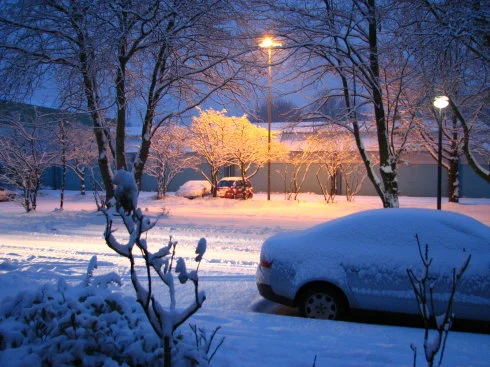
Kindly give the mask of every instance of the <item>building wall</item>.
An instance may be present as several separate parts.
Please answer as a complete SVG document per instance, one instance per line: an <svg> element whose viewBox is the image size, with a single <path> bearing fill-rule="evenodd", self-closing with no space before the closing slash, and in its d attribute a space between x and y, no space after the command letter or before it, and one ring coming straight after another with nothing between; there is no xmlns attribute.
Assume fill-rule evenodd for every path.
<svg viewBox="0 0 490 367"><path fill-rule="evenodd" d="M423 163L402 165L399 168L399 192L401 196L432 197L437 196L437 163L430 164ZM460 167L460 197L477 198L490 198L490 185L473 171L469 165L463 163ZM271 167L271 191L283 193L288 189L290 174L286 174L285 164L273 163ZM169 186L169 191L174 192L184 183L190 180L200 180L204 179L200 173L193 169L186 169L176 177ZM322 194L315 174L318 168L315 164L311 166L300 191ZM61 181L61 168L52 166L43 176L43 186L59 189ZM267 188L267 167L260 169L258 174L251 179L255 192L265 192ZM363 181L359 195L368 196L377 196L376 191L367 177ZM80 181L72 172L68 170L66 188L70 190L80 190ZM156 179L144 174L142 185L142 191L156 191ZM448 192L447 171L442 169L442 195L447 196ZM338 182L338 195L345 195L345 184L340 176ZM87 192L92 191L92 178L87 174ZM239 175L239 170L233 170L222 174L228 176ZM360 165L358 170L364 170L364 166Z"/></svg>

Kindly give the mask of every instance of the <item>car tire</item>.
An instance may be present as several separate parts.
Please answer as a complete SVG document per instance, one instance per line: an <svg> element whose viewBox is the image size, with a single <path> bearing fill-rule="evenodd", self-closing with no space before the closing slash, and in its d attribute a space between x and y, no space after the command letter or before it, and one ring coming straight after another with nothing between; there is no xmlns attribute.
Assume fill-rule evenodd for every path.
<svg viewBox="0 0 490 367"><path fill-rule="evenodd" d="M342 293L333 287L326 285L315 285L307 288L300 294L298 305L300 313L303 317L310 318L336 320L341 320L345 315L347 311L347 303Z"/></svg>

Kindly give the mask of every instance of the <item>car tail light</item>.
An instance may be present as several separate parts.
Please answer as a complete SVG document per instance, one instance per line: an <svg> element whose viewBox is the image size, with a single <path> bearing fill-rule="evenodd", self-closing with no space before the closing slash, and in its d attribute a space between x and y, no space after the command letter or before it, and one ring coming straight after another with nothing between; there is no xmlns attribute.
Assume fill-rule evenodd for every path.
<svg viewBox="0 0 490 367"><path fill-rule="evenodd" d="M272 260L271 262L265 260L261 260L260 262L260 266L266 268L271 268L272 264Z"/></svg>

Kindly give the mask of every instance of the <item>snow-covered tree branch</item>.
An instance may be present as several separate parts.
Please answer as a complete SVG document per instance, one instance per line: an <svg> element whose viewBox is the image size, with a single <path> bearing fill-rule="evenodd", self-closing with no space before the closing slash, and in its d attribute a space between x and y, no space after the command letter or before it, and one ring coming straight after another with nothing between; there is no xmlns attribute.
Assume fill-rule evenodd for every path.
<svg viewBox="0 0 490 367"><path fill-rule="evenodd" d="M133 174L127 171L119 170L114 177L116 186L113 206L103 210L106 220L106 227L104 235L107 245L118 254L129 260L131 280L136 293L136 299L143 309L154 331L163 342L164 348L164 366L168 367L172 366L173 335L174 331L191 316L200 309L206 298L205 293L199 290L198 268L206 249L206 241L203 237L198 242L196 250L196 270L188 271L185 262L182 258L175 259L177 242L171 239L157 251L152 253L146 239L141 237L158 223L145 216L137 206L138 190ZM189 281L194 285L194 299L185 309L181 310L176 309L175 286L173 272L177 273L180 283L184 284ZM169 302L167 307L158 299L155 290L156 285L152 274L156 274L162 282L168 288ZM126 243L121 243L114 234L114 223L119 217L129 236ZM137 264L138 256L141 256L144 270L139 270Z"/></svg>
<svg viewBox="0 0 490 367"><path fill-rule="evenodd" d="M407 271L419 308L419 312L422 317L424 325L424 350L427 363L427 367L432 367L437 354L440 353L438 366L441 366L448 334L453 322L455 316L453 312L453 304L456 291L464 273L468 267L471 259L471 254L466 257L459 269L453 268L452 272L450 293L445 308L441 314L436 312L434 300L434 289L440 279L436 276L432 275L430 271L433 259L429 254L429 244L422 248L418 235L416 237L419 253L423 266L420 275L417 275L413 269L409 268ZM435 326L435 336L431 335L431 328ZM411 349L416 353L415 347Z"/></svg>

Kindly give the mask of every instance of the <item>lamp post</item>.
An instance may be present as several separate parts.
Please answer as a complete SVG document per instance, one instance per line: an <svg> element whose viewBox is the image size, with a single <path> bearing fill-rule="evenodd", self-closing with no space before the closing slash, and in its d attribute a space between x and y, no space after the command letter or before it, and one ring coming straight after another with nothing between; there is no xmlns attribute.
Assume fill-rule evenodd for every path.
<svg viewBox="0 0 490 367"><path fill-rule="evenodd" d="M441 195L442 175L442 109L446 108L449 104L449 98L446 96L439 96L434 99L433 103L434 107L439 108L438 129L438 160L437 183L437 210L441 210L441 199L442 193Z"/></svg>
<svg viewBox="0 0 490 367"><path fill-rule="evenodd" d="M281 45L280 43L276 42L270 36L266 36L259 45L259 47L268 49L268 97L267 101L268 117L268 153L270 153L271 141L271 131L272 109L272 49ZM271 190L271 161L269 156L267 164L267 200L270 200Z"/></svg>

